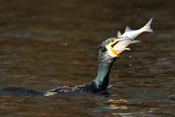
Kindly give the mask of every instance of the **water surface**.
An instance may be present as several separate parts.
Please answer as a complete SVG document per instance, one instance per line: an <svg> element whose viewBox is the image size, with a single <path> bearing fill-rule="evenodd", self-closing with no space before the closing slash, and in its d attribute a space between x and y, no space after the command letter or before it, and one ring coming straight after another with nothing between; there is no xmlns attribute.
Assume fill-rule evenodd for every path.
<svg viewBox="0 0 175 117"><path fill-rule="evenodd" d="M113 87L106 92L99 94L83 94L59 95L49 97L19 94L8 94L0 93L0 115L3 116L90 116L175 116L175 71L175 53L174 49L175 41L175 11L174 6L175 4L173 0L166 1L160 0L151 1L129 0L124 1L120 0L116 1L110 0L106 1L72 0L47 0L43 1L17 0L13 1L7 0L2 0L0 6L0 89L13 86L30 88L42 92L61 85L80 84L87 83L94 79L96 74L97 54L97 46L107 38L116 36L118 30L124 31L126 24L135 29L140 28L152 17L154 17L153 26L154 34L144 34L139 37L142 43L131 45L131 51L126 51L115 61L110 74L110 83Z"/></svg>

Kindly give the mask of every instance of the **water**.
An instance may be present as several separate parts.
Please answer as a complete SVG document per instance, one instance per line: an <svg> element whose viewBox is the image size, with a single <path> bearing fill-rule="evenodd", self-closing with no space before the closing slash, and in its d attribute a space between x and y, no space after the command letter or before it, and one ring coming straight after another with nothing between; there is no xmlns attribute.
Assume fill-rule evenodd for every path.
<svg viewBox="0 0 175 117"><path fill-rule="evenodd" d="M175 4L173 0L165 1L161 0L151 1L130 0L124 1L114 1L110 0L106 1L91 1L69 0L65 1L47 0L43 1L15 0L17 1L2 0L0 6L0 89L13 86L30 88L42 92L56 87L60 85L81 84L87 83L94 79L96 74L97 52L97 46L107 38L116 36L118 30L124 31L125 26L128 24L132 28L136 29L141 27L152 17L154 17L153 26L154 34L144 34L139 37L142 43L131 45L131 51L126 51L115 61L110 74L110 83L113 87L106 92L99 94L81 94L61 95L48 97L19 94L8 94L0 93L0 115L3 116L90 116L175 116L175 90L174 92L175 84L175 53L174 49L175 41L175 20L174 15L175 11L174 6Z"/></svg>

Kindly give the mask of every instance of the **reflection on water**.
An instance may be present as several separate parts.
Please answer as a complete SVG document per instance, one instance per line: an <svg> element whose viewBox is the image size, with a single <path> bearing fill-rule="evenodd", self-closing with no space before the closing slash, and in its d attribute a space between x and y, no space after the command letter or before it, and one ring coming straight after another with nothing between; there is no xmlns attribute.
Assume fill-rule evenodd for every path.
<svg viewBox="0 0 175 117"><path fill-rule="evenodd" d="M110 0L106 1L72 0L63 1L49 0L42 1L18 0L14 1L2 0L0 6L0 89L12 86L29 88L43 92L49 89L54 88L60 85L79 84L89 83L96 76L97 50L97 45L107 38L115 36L118 30L123 31L127 24L134 29L140 28L152 17L154 17L153 24L154 34L145 34L138 38L143 41L142 43L131 45L131 51L124 52L115 62L110 75L110 84L114 86L108 90L108 94L101 94L95 95L87 94L79 95L75 94L69 95L61 95L50 97L36 96L32 96L20 94L6 94L0 93L0 115L5 116L9 116L13 115L18 116L91 116L175 116L174 107L175 109L175 76L175 54L174 47L175 43L174 4L173 0L166 1L160 0L152 1L128 0L124 1L120 0L116 1Z"/></svg>

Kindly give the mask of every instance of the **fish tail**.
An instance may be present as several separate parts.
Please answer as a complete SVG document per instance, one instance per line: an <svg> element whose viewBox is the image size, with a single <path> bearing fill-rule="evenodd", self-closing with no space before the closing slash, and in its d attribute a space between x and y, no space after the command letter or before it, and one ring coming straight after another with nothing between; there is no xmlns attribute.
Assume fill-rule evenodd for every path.
<svg viewBox="0 0 175 117"><path fill-rule="evenodd" d="M153 32L152 28L151 30L151 25L153 18L151 18L147 24L142 28L140 29L144 32Z"/></svg>

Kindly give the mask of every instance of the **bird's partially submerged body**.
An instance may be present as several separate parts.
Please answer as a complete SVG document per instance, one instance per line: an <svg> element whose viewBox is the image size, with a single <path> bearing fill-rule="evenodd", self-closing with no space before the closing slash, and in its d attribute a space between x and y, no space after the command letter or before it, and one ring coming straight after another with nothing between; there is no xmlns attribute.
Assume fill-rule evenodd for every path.
<svg viewBox="0 0 175 117"><path fill-rule="evenodd" d="M63 93L97 93L101 90L98 90L96 84L93 82L90 83L81 85L73 85L63 86L57 87L53 89L49 90L45 92L44 96L49 96L58 94Z"/></svg>
<svg viewBox="0 0 175 117"><path fill-rule="evenodd" d="M109 82L109 74L114 61L115 61L116 57L118 57L119 54L125 50L130 50L127 46L132 43L136 43L141 41L135 41L134 39L142 33L145 32L153 32L151 28L150 27L151 21L152 23L152 17L149 22L142 28L138 30L129 30L129 28L127 27L125 32L122 36L120 32L118 33L118 37L109 38L107 39L98 46L99 54L98 53L98 58L97 75L95 79L89 83L88 84L78 85L61 86L47 91L43 93L44 96L48 96L55 95L61 93L71 93L69 92L78 93L97 93L106 89L107 89ZM9 91L7 90L13 91L15 90L11 87L12 88L6 88L2 90L7 91ZM19 91L28 91L26 88L22 88L23 90L18 89L20 88L15 88ZM35 95L35 91L31 90L28 90L31 92Z"/></svg>

